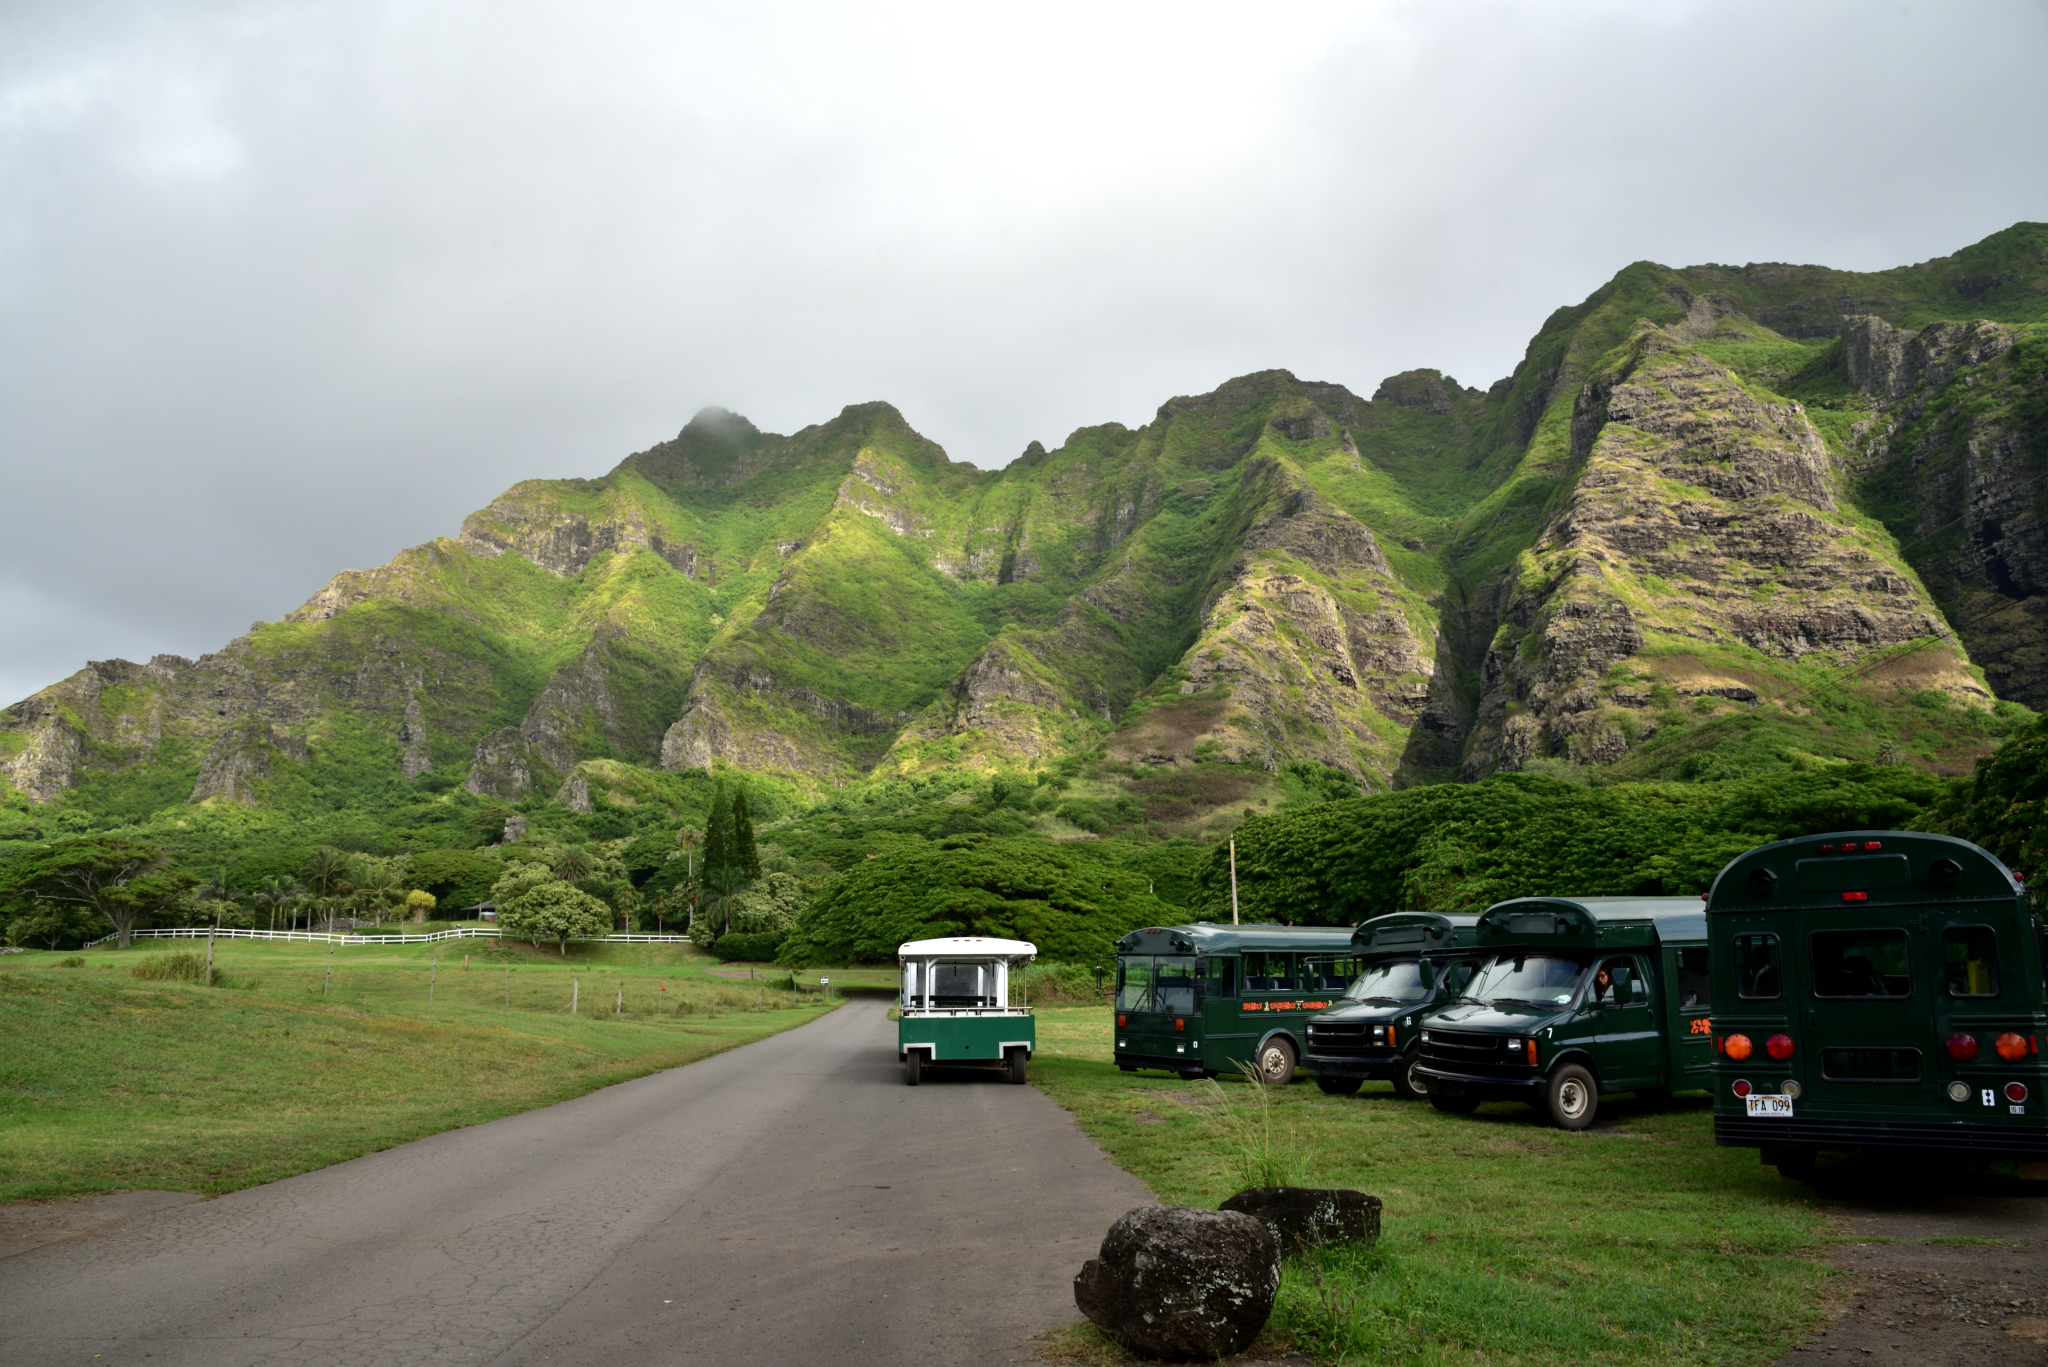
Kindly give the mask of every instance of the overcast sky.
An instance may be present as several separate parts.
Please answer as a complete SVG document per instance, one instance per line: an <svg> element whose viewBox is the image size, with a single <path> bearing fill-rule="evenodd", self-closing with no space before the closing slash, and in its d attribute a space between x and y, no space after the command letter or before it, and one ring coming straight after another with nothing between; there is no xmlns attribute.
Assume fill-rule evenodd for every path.
<svg viewBox="0 0 2048 1367"><path fill-rule="evenodd" d="M2041 3L1711 4L982 5L577 3L8 0L0 20L0 703L23 696L98 657L201 653L299 604L331 575L445 533L518 478L598 474L716 403L786 432L883 398L955 456L989 468L1089 422L1144 423L1163 400L1271 366L1369 393L1387 373L1432 365L1480 387L1510 371L1535 328L1630 261L1811 261L1868 270L1942 255L2021 219L2048 219L2048 7Z"/></svg>

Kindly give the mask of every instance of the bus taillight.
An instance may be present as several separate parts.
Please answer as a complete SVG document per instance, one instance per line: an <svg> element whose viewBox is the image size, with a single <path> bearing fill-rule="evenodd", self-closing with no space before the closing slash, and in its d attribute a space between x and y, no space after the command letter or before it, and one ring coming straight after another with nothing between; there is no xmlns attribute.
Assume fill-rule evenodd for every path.
<svg viewBox="0 0 2048 1367"><path fill-rule="evenodd" d="M1978 1054L1979 1045L1974 1036L1960 1032L1949 1035L1945 1044L1947 1053L1953 1058L1959 1061L1970 1061Z"/></svg>
<svg viewBox="0 0 2048 1367"><path fill-rule="evenodd" d="M1996 1052L2001 1059L2009 1062L2021 1060L2028 1054L2026 1038L2015 1033L2008 1032L2000 1035L1995 1042L1994 1047Z"/></svg>
<svg viewBox="0 0 2048 1367"><path fill-rule="evenodd" d="M1738 1098L1746 1098L1751 1094L1752 1088L1751 1084L1748 1080L1739 1079L1732 1084L1732 1091Z"/></svg>
<svg viewBox="0 0 2048 1367"><path fill-rule="evenodd" d="M1778 1033L1770 1036L1765 1045L1767 1054L1774 1060L1783 1061L1792 1057L1796 1048L1795 1043L1789 1035Z"/></svg>
<svg viewBox="0 0 2048 1367"><path fill-rule="evenodd" d="M1724 1051L1727 1056L1738 1061L1748 1059L1753 1053L1753 1043L1745 1034L1730 1034L1725 1040ZM1738 1094L1746 1095L1746 1092Z"/></svg>
<svg viewBox="0 0 2048 1367"><path fill-rule="evenodd" d="M2004 1095L2009 1102L2016 1103L2022 1103L2027 1099L2028 1089L2024 1084L2017 1082L2007 1083L2004 1089Z"/></svg>

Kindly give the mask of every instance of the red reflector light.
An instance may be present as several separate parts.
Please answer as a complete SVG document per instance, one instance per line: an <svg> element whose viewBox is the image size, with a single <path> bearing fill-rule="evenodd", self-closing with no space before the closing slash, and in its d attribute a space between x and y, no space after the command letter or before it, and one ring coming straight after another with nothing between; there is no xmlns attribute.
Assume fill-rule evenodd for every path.
<svg viewBox="0 0 2048 1367"><path fill-rule="evenodd" d="M1977 1055L1979 1046L1975 1037L1965 1033L1950 1034L1946 1041L1946 1052L1953 1058L1959 1061L1969 1061Z"/></svg>
<svg viewBox="0 0 2048 1367"><path fill-rule="evenodd" d="M1732 1085L1732 1092L1738 1097L1746 1097L1751 1094L1752 1086L1748 1080L1737 1080Z"/></svg>
<svg viewBox="0 0 2048 1367"><path fill-rule="evenodd" d="M1127 1026L1127 1016L1121 1013L1116 1016L1116 1024L1119 1028L1123 1028Z"/></svg>
<svg viewBox="0 0 2048 1367"><path fill-rule="evenodd" d="M1753 1054L1753 1042L1744 1034L1733 1034L1727 1037L1725 1044L1725 1052L1728 1057L1738 1060L1745 1060Z"/></svg>
<svg viewBox="0 0 2048 1367"><path fill-rule="evenodd" d="M2004 1089L2004 1095L2009 1102L2017 1103L2024 1102L2028 1095L2028 1089L2024 1084L2017 1082L2007 1083Z"/></svg>
<svg viewBox="0 0 2048 1367"><path fill-rule="evenodd" d="M1834 853L1836 847L1830 843L1823 843L1818 848L1821 853Z"/></svg>
<svg viewBox="0 0 2048 1367"><path fill-rule="evenodd" d="M1765 1045L1767 1054L1774 1060L1782 1061L1792 1057L1796 1047L1791 1037L1782 1033L1770 1036Z"/></svg>
<svg viewBox="0 0 2048 1367"><path fill-rule="evenodd" d="M1882 841L1866 841L1863 845L1864 850L1869 851L1881 850L1882 846Z"/></svg>
<svg viewBox="0 0 2048 1367"><path fill-rule="evenodd" d="M2003 1061L2017 1061L2027 1056L2027 1047L2025 1038L2015 1033L2003 1033L1997 1039L1994 1045L1995 1051Z"/></svg>
<svg viewBox="0 0 2048 1367"><path fill-rule="evenodd" d="M1842 900L1845 902L1859 902L1867 900L1867 893L1862 891L1851 891L1842 893Z"/></svg>
<svg viewBox="0 0 2048 1367"><path fill-rule="evenodd" d="M1185 1032L1185 1019L1176 1019L1175 1024L1175 1030L1178 1032Z"/></svg>

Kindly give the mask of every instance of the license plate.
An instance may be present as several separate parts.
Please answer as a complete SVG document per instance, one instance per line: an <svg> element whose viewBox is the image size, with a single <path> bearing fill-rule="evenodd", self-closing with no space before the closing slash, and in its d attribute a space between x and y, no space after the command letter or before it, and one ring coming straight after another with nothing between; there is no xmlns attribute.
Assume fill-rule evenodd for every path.
<svg viewBox="0 0 2048 1367"><path fill-rule="evenodd" d="M1752 1094L1745 1098L1747 1115L1751 1117L1792 1117L1794 1113L1792 1098L1781 1094Z"/></svg>

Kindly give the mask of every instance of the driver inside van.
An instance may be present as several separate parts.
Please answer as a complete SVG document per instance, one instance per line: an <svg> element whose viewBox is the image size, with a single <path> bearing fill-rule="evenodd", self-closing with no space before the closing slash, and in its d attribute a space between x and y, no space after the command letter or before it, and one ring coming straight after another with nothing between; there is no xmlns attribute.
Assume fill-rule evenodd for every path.
<svg viewBox="0 0 2048 1367"><path fill-rule="evenodd" d="M1613 989L1613 976L1610 965L1601 965L1595 977L1592 996L1594 1001L1599 1002L1608 1000Z"/></svg>

